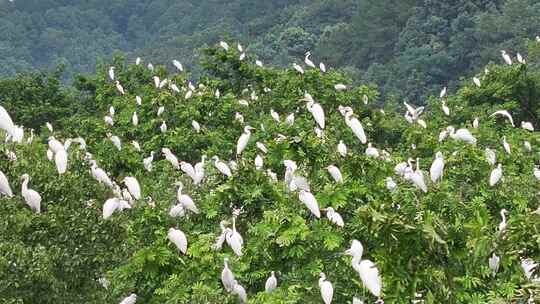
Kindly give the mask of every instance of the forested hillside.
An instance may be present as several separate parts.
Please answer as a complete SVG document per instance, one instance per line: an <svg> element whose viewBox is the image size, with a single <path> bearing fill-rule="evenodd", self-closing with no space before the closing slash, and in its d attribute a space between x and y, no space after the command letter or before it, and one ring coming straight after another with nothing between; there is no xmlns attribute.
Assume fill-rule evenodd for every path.
<svg viewBox="0 0 540 304"><path fill-rule="evenodd" d="M540 188L540 138L538 134L540 109L539 43L530 44L530 57L517 57L514 50L467 78L458 89L446 89L429 98L426 107L388 100L379 104L380 92L370 85L357 85L337 70L324 71L302 64L285 69L259 65L253 52L242 56L241 47L229 39L201 52L201 79L189 81L187 73L157 65L153 68L117 58L109 65L99 65L96 73L74 78L70 89L60 85L60 74L26 74L0 81L0 133L0 193L0 302L7 303L57 304L62 303L162 303L258 304L351 303L533 303L540 299L540 203L537 195Z"/></svg>
<svg viewBox="0 0 540 304"><path fill-rule="evenodd" d="M534 39L540 26L540 3L535 0L461 0L457 1L383 0L231 0L227 1L205 0L113 0L107 1L87 0L0 0L0 75L11 76L16 72L40 69L53 69L60 63L65 64L68 72L64 79L69 81L71 73L92 73L99 57L106 61L116 51L126 53L132 62L137 56L148 62L171 65L172 58L180 60L191 71L200 72L196 64L202 47L213 44L223 37L229 37L242 42L250 52L258 54L264 63L288 66L295 61L299 61L306 51L311 51L316 60L325 62L330 67L342 67L356 80L377 83L383 95L405 97L411 101L424 103L428 94L436 92L444 86L457 87L459 77L471 75L481 67L499 58L501 49L511 49L526 56L529 39Z"/></svg>

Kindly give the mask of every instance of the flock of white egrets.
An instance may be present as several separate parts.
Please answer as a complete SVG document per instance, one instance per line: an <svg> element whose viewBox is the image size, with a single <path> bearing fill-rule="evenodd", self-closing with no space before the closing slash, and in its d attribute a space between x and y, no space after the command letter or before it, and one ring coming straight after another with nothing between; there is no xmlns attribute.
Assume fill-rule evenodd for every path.
<svg viewBox="0 0 540 304"><path fill-rule="evenodd" d="M128 176L121 181L126 187L121 187L106 171L99 167L97 162L88 151L85 157L90 166L90 173L95 180L109 188L114 195L103 204L103 219L108 219L116 212L132 208L135 201L142 199L141 187L136 177ZM321 218L321 210L325 212L329 221L340 228L346 226L341 215L331 207L321 208L306 178L297 173L297 163L292 160L283 160L285 170L283 179L289 191L298 193L298 200L317 218ZM352 257L351 266L358 274L365 287L382 303L382 278L374 262L362 258L364 249L360 241L352 240L351 247L344 253ZM362 145L366 143L365 156L391 162L391 154L384 150L380 151L370 143L362 124L349 106L339 106L338 110L347 125ZM78 143L81 150L86 150L86 143L83 137L68 139L63 143L51 135L48 140L47 158L55 163L59 175L68 171L68 152L72 143ZM234 209L232 216L232 228L228 227L229 221L224 220L219 223L221 232L212 246L213 250L221 250L226 242L236 256L241 257L244 241L236 226L236 219L242 210ZM163 147L161 151L163 156L175 169L180 170L188 176L194 185L204 183L206 155L195 165L179 160L169 148ZM424 193L429 191L419 159L410 160L396 164L395 171L397 177L412 184ZM177 181L177 203L169 211L170 217L182 217L188 213L198 214L202 212L191 197L183 191L184 185ZM325 110L308 92L300 100L306 102L306 108L313 118L315 135L322 138L326 125ZM247 291L236 279L225 258L221 278L225 291L236 294L242 304L247 302ZM22 144L24 135L23 127L16 126L5 109L0 106L0 128L6 132L6 140ZM176 93L185 92L183 96L187 100L207 87L201 84L197 89L191 82L182 88L169 80L154 76L152 80L157 90L168 88ZM41 195L29 187L30 175L23 174L21 196L34 213L41 213ZM449 137L475 146L478 141L468 129L449 126L440 132L439 143ZM503 174L502 164L498 163L495 150L485 147L486 159L494 168L486 178L490 186L495 186L501 181ZM428 173L433 185L444 177L445 161L443 153L437 151ZM188 250L188 240L184 232L176 228L170 228L166 237L185 255ZM425 107L415 107L405 102L406 111L404 117L407 122L426 128L426 122L421 118ZM239 165L234 161L224 161L213 155L213 166L226 178L231 178ZM319 286L322 299L325 304L331 304L335 289L324 273L320 273ZM237 141L236 154L239 158L249 145L253 127L246 124ZM253 162L255 170L264 170L264 155L269 152L264 142L258 142L254 145L259 151ZM14 196L6 175L0 171L0 193L10 197ZM336 165L330 164L325 168L336 183L343 183L344 177ZM522 266L529 279L540 280L532 277L532 271L538 265L530 259L522 259ZM121 96L127 94L120 81L115 77L115 67L110 67L108 74ZM275 110L270 111L272 119L290 126L294 124L294 113L288 114L283 121ZM271 292L279 285L273 270L265 285L265 292ZM115 124L115 108L111 106L103 121L112 130ZM440 94L442 110L447 117L451 111L445 100L447 91L445 87ZM491 115L504 117L515 127L512 115L507 110L498 110ZM107 132L108 138L118 150L122 151L122 140L117 136ZM342 157L347 157L349 149L341 139L335 151ZM155 152L142 160L145 170L152 171ZM500 258L494 254L489 260L489 266L496 275ZM388 177L385 184L389 191L395 191L399 183L392 177ZM507 211L503 209L501 213L502 220L498 228L502 234L506 228L506 217ZM134 304L138 298L134 293L122 300L120 304ZM135 110L131 115L132 127L138 127L139 118ZM307 52L304 61L309 68L317 68ZM531 122L521 122L521 128L533 132L534 128ZM278 181L277 174L268 168L264 172L274 181ZM505 153L511 153L510 145L503 136L502 144ZM201 124L194 120L190 123L196 133L201 132ZM502 55L506 64L513 64L511 57L503 50ZM244 60L246 56L242 46L238 45L239 59ZM305 74L304 68L296 63L292 66L298 73ZM333 87L338 91L348 90L346 85L339 83ZM181 63L174 59L173 64L179 71L185 70ZM163 133L167 133L167 125L164 119L159 130ZM239 107L249 106L250 101L239 99ZM533 175L540 181L540 169L533 168ZM238 111L234 118L244 124L244 118ZM131 144L138 151L142 151L139 143L134 140ZM230 46L225 42L220 42L220 46L227 52ZM276 141L288 140L284 135L277 134ZM321 62L318 67L322 73L326 72L326 66ZM165 112L164 107L158 107L157 118ZM142 97L135 96L136 105L142 105ZM475 86L482 86L479 78L473 77ZM473 129L479 127L479 118L472 122ZM251 94L252 102L259 97L254 90ZM520 64L525 64L523 57L518 54L517 59ZM10 150L10 159L16 159L16 154ZM531 143L525 142L524 147L530 151ZM217 89L213 94L218 99L221 93ZM354 298L352 303L361 303L360 299ZM368 98L364 95L363 103L368 104ZM47 127L52 132L53 126L47 122ZM262 62L257 60L255 64L261 68ZM137 58L136 65L140 65L141 59ZM153 70L152 64L148 64L148 69ZM33 135L26 142L31 142Z"/></svg>

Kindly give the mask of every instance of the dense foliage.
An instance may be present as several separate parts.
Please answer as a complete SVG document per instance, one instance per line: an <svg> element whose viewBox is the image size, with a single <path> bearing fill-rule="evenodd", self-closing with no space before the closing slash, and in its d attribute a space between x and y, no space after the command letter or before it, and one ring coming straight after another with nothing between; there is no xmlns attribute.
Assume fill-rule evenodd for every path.
<svg viewBox="0 0 540 304"><path fill-rule="evenodd" d="M131 61L140 56L147 62L169 64L172 58L181 59L190 71L200 72L197 66L200 48L217 42L220 37L227 35L242 42L265 62L284 66L296 61L307 51L312 50L315 59L325 61L328 66L344 68L353 78L375 83L380 86L382 95L404 97L414 102L424 103L427 96L448 85L457 89L458 77L472 74L481 67L498 58L500 50L507 49L527 54L527 40L536 35L540 24L540 4L534 0L469 0L447 1L405 0L281 0L277 1L249 0L212 1L208 0L127 0L93 1L32 0L16 1L0 0L0 75L13 75L17 72L35 69L53 68L60 63L65 64L68 72L92 72L98 57L107 58L116 51L127 52Z"/></svg>
<svg viewBox="0 0 540 304"><path fill-rule="evenodd" d="M74 79L75 88L67 90L58 85L58 75L25 75L0 82L1 103L12 115L16 124L32 125L37 132L31 144L3 143L0 167L10 181L16 197L0 199L0 298L7 303L114 303L133 292L138 295L138 303L237 303L237 297L225 291L219 280L225 256L238 281L247 289L249 303L321 303L318 284L319 273L323 271L334 285L334 303L349 303L354 295L371 303L376 299L363 286L348 257L342 254L355 238L363 242L366 257L376 263L383 280L383 299L388 303L409 303L414 299L432 303L524 303L530 298L540 298L540 285L526 278L520 262L525 258L540 261L540 215L531 213L539 207L538 182L532 172L539 159L539 134L519 128L520 121L530 121L538 129L540 74L532 64L492 65L479 75L480 88L468 80L459 90L445 98L451 115L443 115L440 98L431 98L422 117L428 128L405 121L403 105L387 102L382 110L376 102L379 92L371 86L350 87L350 80L334 70L327 73L308 68L303 75L295 70L256 66L251 56L242 61L233 45L228 51L218 47L204 50L203 75L191 97L186 73L170 73L160 65L152 72L143 65L128 64L120 58L115 59L115 75L127 93L122 96L107 74L108 66L99 66L97 74ZM107 221L101 217L104 200L115 196L111 189L91 178L87 153L120 184L125 176L137 177L144 196L130 209L114 213ZM298 162L297 174L306 177L321 209L331 206L342 215L346 226L339 228L324 217L316 219L283 181L285 158ZM428 184L427 194L395 174L394 165L409 158L418 159L425 176L437 150L443 153L446 165L442 181ZM219 222L231 219L233 208L243 208L235 224L245 241L242 256L237 258L228 246L217 252L211 247L221 232ZM52 135L63 141L80 136L87 140L86 152L74 143L69 150L68 172L61 175L46 157L47 139ZM389 160L368 157L337 109L341 105L351 107L364 126L371 145L390 154ZM175 169L160 153L163 147L170 148L179 159L193 164L206 154L205 181L197 186L180 170ZM176 201L175 181L181 181L201 212L171 219L169 211ZM23 173L31 175L30 186L42 195L42 214L32 213L19 193ZM303 99L306 91L326 110L326 127L320 139L313 130L316 124ZM468 128L479 142L473 146L450 138L439 143L439 132L450 125ZM495 186L487 185L493 167L485 161L484 148L496 150L497 162L503 165L503 179ZM188 250L185 256L166 238L170 227L181 229L187 236ZM213 166L212 156L239 164L231 178L226 178ZM256 127L244 152L235 157L236 143L246 124ZM273 293L264 293L264 281L275 270L279 286ZM330 163L340 168L345 182L336 184L325 169ZM489 115L500 108L511 112L518 128L513 128L506 119ZM487 261L494 253L501 258L499 271L493 276ZM509 211L507 229L499 233L500 211L504 208ZM335 149L341 139L350 148L346 157L341 157ZM156 151L151 173L145 170L142 160ZM115 107L114 127L103 122L111 106ZM385 188L386 177L392 177L399 184L395 192ZM119 136L123 150L118 151L106 134ZM253 161L259 153L264 159L264 170L256 170ZM153 76L171 81L161 89L155 87ZM505 153L501 143L502 135L512 146L511 154ZM295 124L287 126L283 117L295 112ZM255 147L256 140L265 144L269 151L266 155ZM282 115L279 124L270 115L271 109ZM111 284L105 289L98 280L105 276ZM42 126L46 118L55 128L53 132ZM139 126L132 126L132 115L137 111ZM200 133L192 129L192 119L200 123ZM276 173L280 181L272 181L266 170ZM346 90L335 90L336 83L349 85ZM524 140L532 143L531 153L523 147ZM140 152L130 143L135 140L142 146ZM17 154L17 160L8 160L9 151ZM471 123L478 116L479 128L472 128ZM171 83L180 87L181 93L171 90ZM165 133L159 130L164 121L168 127ZM249 107L239 104L240 98L249 102ZM234 117L241 112L245 124ZM531 53L537 53L539 46L531 46ZM136 96L142 97L142 105L137 105ZM159 106L166 110L158 116Z"/></svg>

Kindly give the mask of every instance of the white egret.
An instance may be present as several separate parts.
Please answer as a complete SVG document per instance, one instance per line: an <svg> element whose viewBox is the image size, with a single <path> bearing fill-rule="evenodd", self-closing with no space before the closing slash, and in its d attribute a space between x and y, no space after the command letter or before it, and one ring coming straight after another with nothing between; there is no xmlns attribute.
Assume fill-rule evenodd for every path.
<svg viewBox="0 0 540 304"><path fill-rule="evenodd" d="M490 258L489 257L488 263L489 267L492 271L492 276L495 277L497 272L498 272L500 260L499 256L497 256L494 252Z"/></svg>
<svg viewBox="0 0 540 304"><path fill-rule="evenodd" d="M230 50L229 49L229 46L227 42L221 41L219 43L220 47L221 47L226 51Z"/></svg>
<svg viewBox="0 0 540 304"><path fill-rule="evenodd" d="M259 142L256 142L256 147L262 152L266 154L267 152L268 154L268 151L266 147L263 143Z"/></svg>
<svg viewBox="0 0 540 304"><path fill-rule="evenodd" d="M419 116L423 113L424 109L424 107L422 106L415 108L407 103L408 102L404 102L405 107L406 105L407 111L411 116L412 120L414 121L418 120Z"/></svg>
<svg viewBox="0 0 540 304"><path fill-rule="evenodd" d="M347 147L343 142L341 139L338 144L337 149L338 153L343 157L345 157L347 154Z"/></svg>
<svg viewBox="0 0 540 304"><path fill-rule="evenodd" d="M230 167L225 163L219 160L218 156L214 156L213 158L214 162L214 166L218 169L218 171L225 175L225 176L230 177L232 176L232 173Z"/></svg>
<svg viewBox="0 0 540 304"><path fill-rule="evenodd" d="M57 170L59 174L63 174L67 171L68 157L66 150L62 149L56 153L54 157Z"/></svg>
<svg viewBox="0 0 540 304"><path fill-rule="evenodd" d="M241 285L235 280L233 284L233 286L232 293L238 295L241 304L242 303L247 303L247 294L244 287Z"/></svg>
<svg viewBox="0 0 540 304"><path fill-rule="evenodd" d="M339 84L334 85L334 89L337 91L343 91L347 89L347 86L343 84L339 83Z"/></svg>
<svg viewBox="0 0 540 304"><path fill-rule="evenodd" d="M490 115L489 117L492 117L497 115L499 116L503 116L507 118L510 122L513 127L515 127L514 121L512 115L506 110L498 110Z"/></svg>
<svg viewBox="0 0 540 304"><path fill-rule="evenodd" d="M442 179L445 163L443 155L441 152L437 152L436 155L435 159L432 164L430 168L430 176L433 183L437 183L437 180Z"/></svg>
<svg viewBox="0 0 540 304"><path fill-rule="evenodd" d="M118 91L121 95L125 95L125 93L124 89L118 80L117 80L115 84Z"/></svg>
<svg viewBox="0 0 540 304"><path fill-rule="evenodd" d="M492 166L496 164L496 152L493 150L489 148L485 148L485 153L486 161Z"/></svg>
<svg viewBox="0 0 540 304"><path fill-rule="evenodd" d="M108 116L104 116L104 121L107 125L114 126L114 121L112 117L107 115Z"/></svg>
<svg viewBox="0 0 540 304"><path fill-rule="evenodd" d="M62 150L64 150L64 146L60 141L56 140L54 136L50 136L48 139L48 146L51 151L55 154L59 151Z"/></svg>
<svg viewBox="0 0 540 304"><path fill-rule="evenodd" d="M312 68L316 68L315 64L311 61L309 57L311 56L311 52L309 51L305 53L305 56L304 61L306 65Z"/></svg>
<svg viewBox="0 0 540 304"><path fill-rule="evenodd" d="M162 153L165 157L165 159L171 163L175 169L180 169L180 165L178 160L176 156L173 154L169 148L162 148Z"/></svg>
<svg viewBox="0 0 540 304"><path fill-rule="evenodd" d="M539 181L540 181L540 169L536 167L534 167L533 172L534 177Z"/></svg>
<svg viewBox="0 0 540 304"><path fill-rule="evenodd" d="M142 104L142 98L140 96L136 96L136 101L137 105L141 106Z"/></svg>
<svg viewBox="0 0 540 304"><path fill-rule="evenodd" d="M386 187L389 191L393 192L397 187L397 185L395 181L394 181L392 177L387 177L385 181L386 181Z"/></svg>
<svg viewBox="0 0 540 304"><path fill-rule="evenodd" d="M277 286L277 279L275 276L275 272L273 271L271 271L271 276L266 280L265 287L265 292L267 292L268 293L273 291Z"/></svg>
<svg viewBox="0 0 540 304"><path fill-rule="evenodd" d="M502 167L503 166L499 163L496 168L491 171L489 181L489 185L492 186L496 185L499 182L502 177L503 172Z"/></svg>
<svg viewBox="0 0 540 304"><path fill-rule="evenodd" d="M91 172L93 177L100 183L102 183L109 187L113 188L113 184L111 180L107 174L103 169L99 168L94 160L92 160L91 163Z"/></svg>
<svg viewBox="0 0 540 304"><path fill-rule="evenodd" d="M508 212L507 210L503 208L500 212L501 217L501 221L499 224L498 229L499 233L504 233L505 229L506 231L507 223L506 214L508 214Z"/></svg>
<svg viewBox="0 0 540 304"><path fill-rule="evenodd" d="M254 128L250 126L246 126L244 127L244 131L242 134L239 138L237 142L236 155L240 155L246 147L249 141L251 134L251 130L254 130Z"/></svg>
<svg viewBox="0 0 540 304"><path fill-rule="evenodd" d="M177 182L174 184L178 186L177 195L177 200L185 209L189 210L194 213L198 215L199 211L197 207L192 199L189 195L185 194L182 193L183 188L183 184L181 182Z"/></svg>
<svg viewBox="0 0 540 304"><path fill-rule="evenodd" d="M184 70L183 65L177 60L173 60L173 65L180 71L178 72L183 72Z"/></svg>
<svg viewBox="0 0 540 304"><path fill-rule="evenodd" d="M440 95L440 97L441 99L445 97L447 92L447 87L445 87L441 90Z"/></svg>
<svg viewBox="0 0 540 304"><path fill-rule="evenodd" d="M516 55L517 61L522 64L526 64L526 62L522 55L518 52Z"/></svg>
<svg viewBox="0 0 540 304"><path fill-rule="evenodd" d="M286 125L291 126L294 124L295 120L295 113L290 113L285 119L285 123Z"/></svg>
<svg viewBox="0 0 540 304"><path fill-rule="evenodd" d="M161 134L162 133L166 133L167 131L167 125L165 121L163 121L160 127Z"/></svg>
<svg viewBox="0 0 540 304"><path fill-rule="evenodd" d="M330 166L326 167L327 170L332 177L336 183L343 183L343 178L339 168L334 165L328 165Z"/></svg>
<svg viewBox="0 0 540 304"><path fill-rule="evenodd" d="M533 278L533 275L537 268L538 264L533 260L529 258L525 259L521 259L521 266L527 279L532 280L536 282L540 282L540 280L537 276Z"/></svg>
<svg viewBox="0 0 540 304"><path fill-rule="evenodd" d="M154 157L154 151L151 151L150 156L146 158L143 159L143 164L145 169L149 172L153 171L152 170L152 164Z"/></svg>
<svg viewBox="0 0 540 304"><path fill-rule="evenodd" d="M107 133L107 136L111 141L116 148L120 151L121 151L121 141L119 137L115 135L110 134L112 133Z"/></svg>
<svg viewBox="0 0 540 304"><path fill-rule="evenodd" d="M131 194L135 199L135 200L139 200L141 197L141 189L140 185L138 181L135 177L130 176L126 176L122 181L124 183Z"/></svg>
<svg viewBox="0 0 540 304"><path fill-rule="evenodd" d="M325 304L331 304L333 297L333 288L332 283L326 280L326 276L322 271L320 274L319 282L319 286L322 299Z"/></svg>
<svg viewBox="0 0 540 304"><path fill-rule="evenodd" d="M186 174L193 180L195 179L195 170L193 166L190 163L182 161L180 163L180 169Z"/></svg>
<svg viewBox="0 0 540 304"><path fill-rule="evenodd" d="M21 193L26 203L31 209L33 211L36 213L40 213L41 209L41 201L42 199L40 195L37 191L28 188L28 183L31 177L27 174L23 174L21 177L22 180Z"/></svg>
<svg viewBox="0 0 540 304"><path fill-rule="evenodd" d="M193 128L198 134L200 132L201 128L200 124L196 121L194 120L193 119L191 123Z"/></svg>
<svg viewBox="0 0 540 304"><path fill-rule="evenodd" d="M447 137L449 132L446 130L442 130L439 134L438 138L438 142L443 142Z"/></svg>
<svg viewBox="0 0 540 304"><path fill-rule="evenodd" d="M455 131L454 127L450 126L446 128L449 133L450 137L454 139L455 140L463 141L469 144L475 145L477 141L475 137L470 133L470 131L464 128Z"/></svg>
<svg viewBox="0 0 540 304"><path fill-rule="evenodd" d="M502 139L503 147L506 153L511 154L511 147L509 143L507 142L506 137L507 136L503 136Z"/></svg>
<svg viewBox="0 0 540 304"><path fill-rule="evenodd" d="M481 87L481 83L479 78L475 77L473 77L473 82L477 87Z"/></svg>
<svg viewBox="0 0 540 304"><path fill-rule="evenodd" d="M258 60L256 60L255 63L258 67L263 67L263 65L262 61Z"/></svg>
<svg viewBox="0 0 540 304"><path fill-rule="evenodd" d="M133 112L132 117L132 122L133 126L138 126L139 118L138 120L137 112Z"/></svg>
<svg viewBox="0 0 540 304"><path fill-rule="evenodd" d="M532 146L530 142L528 141L524 141L523 143L524 147L527 152L531 152L532 150Z"/></svg>
<svg viewBox="0 0 540 304"><path fill-rule="evenodd" d="M115 79L115 67L113 66L112 65L109 69L108 73L110 80L114 81Z"/></svg>
<svg viewBox="0 0 540 304"><path fill-rule="evenodd" d="M521 123L521 127L526 130L533 132L534 131L534 127L531 122L527 122L523 121Z"/></svg>
<svg viewBox="0 0 540 304"><path fill-rule="evenodd" d="M365 155L369 157L376 158L380 157L379 156L379 153L377 149L373 147L371 143L368 143L368 146L365 151Z"/></svg>
<svg viewBox="0 0 540 304"><path fill-rule="evenodd" d="M8 179L5 174L1 171L0 172L0 194L6 195L6 196L10 198L13 197L13 193L9 183Z"/></svg>
<svg viewBox="0 0 540 304"><path fill-rule="evenodd" d="M322 210L326 211L326 215L329 220L336 225L340 227L344 227L344 223L343 219L339 213L335 211L332 207L328 207Z"/></svg>
<svg viewBox="0 0 540 304"><path fill-rule="evenodd" d="M204 163L205 165L206 155L202 155L201 157L201 161L195 164L194 168L195 172L194 178L191 179L193 179L193 183L196 185L200 184L204 178L205 174Z"/></svg>
<svg viewBox="0 0 540 304"><path fill-rule="evenodd" d="M353 113L352 111L347 111L345 114L345 121L346 123L351 129L355 135L361 142L363 144L367 143L367 138L364 130L362 125L358 119L354 117L352 117Z"/></svg>
<svg viewBox="0 0 540 304"><path fill-rule="evenodd" d="M157 114L157 116L161 116L164 112L165 111L165 107L164 106L160 106L158 109Z"/></svg>
<svg viewBox="0 0 540 304"><path fill-rule="evenodd" d="M47 122L46 121L46 126L49 131L52 132L53 132L53 127L51 123ZM0 110L3 109L0 105ZM3 118L1 119L0 120L0 121L5 119Z"/></svg>
<svg viewBox="0 0 540 304"><path fill-rule="evenodd" d="M136 141L134 139L131 143L133 147L134 147L136 151L140 152L141 150L140 144Z"/></svg>
<svg viewBox="0 0 540 304"><path fill-rule="evenodd" d="M479 126L479 119L477 116L473 121L472 125L473 127L473 128L477 129Z"/></svg>
<svg viewBox="0 0 540 304"><path fill-rule="evenodd" d="M261 155L258 154L255 159L254 162L256 170L261 170L263 167L264 161Z"/></svg>
<svg viewBox="0 0 540 304"><path fill-rule="evenodd" d="M511 65L512 65L512 61L511 57L507 54L505 50L501 50L501 55L506 63L506 64Z"/></svg>
<svg viewBox="0 0 540 304"><path fill-rule="evenodd" d="M131 209L131 205L126 201L115 197L106 200L103 206L102 215L103 213L103 219L107 219L111 217L113 213L117 210L121 211L125 209Z"/></svg>
<svg viewBox="0 0 540 304"><path fill-rule="evenodd" d="M280 117L279 113L276 112L272 109L270 109L270 113L272 118L277 122L279 123L280 121Z"/></svg>
<svg viewBox="0 0 540 304"><path fill-rule="evenodd" d="M363 251L363 247L361 243L356 240L352 240L351 248L345 251L345 254L353 256L352 262L352 266L354 270L358 273L364 285L374 296L379 297L381 293L382 287L382 280L379 274L379 272L376 266L372 261L368 260L362 260Z"/></svg>
<svg viewBox="0 0 540 304"><path fill-rule="evenodd" d="M137 295L133 293L129 296L123 299L119 304L135 304L137 299Z"/></svg>
<svg viewBox="0 0 540 304"><path fill-rule="evenodd" d="M318 203L314 195L310 192L303 189L299 191L299 200L309 209L312 214L318 218L320 218L320 211Z"/></svg>
<svg viewBox="0 0 540 304"><path fill-rule="evenodd" d="M236 229L236 217L237 216L233 215L232 224L232 230L231 230L225 235L226 239L226 241L229 246L237 256L242 256L243 239Z"/></svg>
<svg viewBox="0 0 540 304"><path fill-rule="evenodd" d="M186 237L184 233L180 230L174 228L170 228L168 231L167 238L184 254L186 254L187 250L188 242Z"/></svg>
<svg viewBox="0 0 540 304"><path fill-rule="evenodd" d="M234 275L228 266L228 258L224 258L224 267L221 274L221 280L224 287L227 292L231 292L233 289L235 281L235 279Z"/></svg>
<svg viewBox="0 0 540 304"><path fill-rule="evenodd" d="M301 74L304 74L304 70L301 66L296 63L293 63L293 68L298 72Z"/></svg>
<svg viewBox="0 0 540 304"><path fill-rule="evenodd" d="M324 73L326 72L326 67L324 63L322 62L320 62L319 67L320 71Z"/></svg>
<svg viewBox="0 0 540 304"><path fill-rule="evenodd" d="M442 105L442 109L445 115L448 116L450 115L450 111L448 106L447 106L445 101L443 99L441 103Z"/></svg>
<svg viewBox="0 0 540 304"><path fill-rule="evenodd" d="M176 204L178 205L173 205L169 211L169 216L173 217L174 218L178 217L179 218L184 216L185 214L185 210L182 204Z"/></svg>
<svg viewBox="0 0 540 304"><path fill-rule="evenodd" d="M311 101L307 103L307 108L308 110L312 115L314 119L320 128L323 129L325 128L325 114L323 109L321 105L312 101Z"/></svg>
<svg viewBox="0 0 540 304"><path fill-rule="evenodd" d="M10 116L4 107L0 105L0 129L5 130L8 134L12 134L14 126L14 124Z"/></svg>

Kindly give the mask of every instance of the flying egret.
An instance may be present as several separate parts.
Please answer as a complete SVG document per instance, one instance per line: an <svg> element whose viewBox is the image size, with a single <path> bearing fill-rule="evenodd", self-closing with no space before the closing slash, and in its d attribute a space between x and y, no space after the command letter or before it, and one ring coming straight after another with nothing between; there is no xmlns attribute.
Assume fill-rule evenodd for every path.
<svg viewBox="0 0 540 304"><path fill-rule="evenodd" d="M326 167L327 170L332 177L336 183L343 183L343 178L339 168L334 165L328 165L330 166Z"/></svg>
<svg viewBox="0 0 540 304"><path fill-rule="evenodd" d="M335 211L332 207L328 207L322 210L326 211L327 218L331 221L331 222L340 227L344 227L344 223L343 219L339 213Z"/></svg>
<svg viewBox="0 0 540 304"><path fill-rule="evenodd" d="M230 177L232 176L232 173L230 168L227 164L220 160L219 160L218 156L214 156L212 159L214 160L214 165L218 171L225 175L225 176Z"/></svg>
<svg viewBox="0 0 540 304"><path fill-rule="evenodd" d="M141 197L141 189L140 185L138 181L135 177L127 176L121 181L127 186L127 188L131 194L135 199L135 200L139 200Z"/></svg>
<svg viewBox="0 0 540 304"><path fill-rule="evenodd" d="M277 286L277 279L275 276L275 272L273 271L271 271L271 276L266 280L265 287L265 292L267 292L268 293L273 291Z"/></svg>
<svg viewBox="0 0 540 304"><path fill-rule="evenodd" d="M299 191L299 200L309 209L312 214L318 218L320 218L320 211L317 200L316 199L314 195L310 192L303 189Z"/></svg>
<svg viewBox="0 0 540 304"><path fill-rule="evenodd" d="M13 193L9 183L8 179L5 174L1 171L0 172L0 193L10 198L13 197Z"/></svg>
<svg viewBox="0 0 540 304"><path fill-rule="evenodd" d="M499 182L502 177L503 172L502 167L503 166L499 163L496 168L491 171L489 181L489 185L492 186L496 185Z"/></svg>
<svg viewBox="0 0 540 304"><path fill-rule="evenodd" d="M36 213L40 213L41 207L41 199L42 199L40 195L37 191L28 188L28 183L31 177L27 174L23 174L21 177L22 180L21 193L26 203L31 209L33 211Z"/></svg>
<svg viewBox="0 0 540 304"><path fill-rule="evenodd" d="M332 283L326 280L326 276L322 271L320 274L319 282L319 286L322 299L325 304L331 304L333 297L333 288Z"/></svg>
<svg viewBox="0 0 540 304"><path fill-rule="evenodd" d="M244 131L242 134L239 138L237 142L236 155L240 155L246 147L249 141L251 134L251 130L254 130L254 128L250 126L246 126L244 127Z"/></svg>
<svg viewBox="0 0 540 304"><path fill-rule="evenodd" d="M437 180L442 179L445 163L443 155L441 152L437 152L436 155L435 159L432 164L430 170L430 176L433 183L437 183Z"/></svg>
<svg viewBox="0 0 540 304"><path fill-rule="evenodd" d="M168 231L167 238L184 254L186 254L188 244L187 239L184 233L180 230L174 228L170 228Z"/></svg>
<svg viewBox="0 0 540 304"><path fill-rule="evenodd" d="M198 215L199 211L197 207L192 199L189 195L185 194L182 193L183 188L183 184L181 182L177 182L174 184L178 186L177 195L177 200L185 209L189 210L194 213Z"/></svg>

